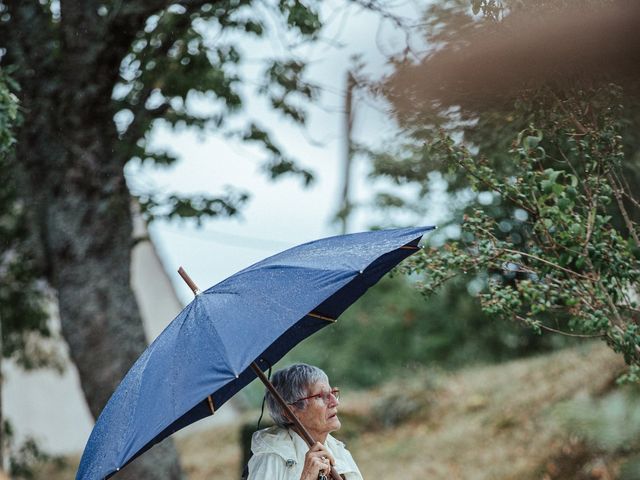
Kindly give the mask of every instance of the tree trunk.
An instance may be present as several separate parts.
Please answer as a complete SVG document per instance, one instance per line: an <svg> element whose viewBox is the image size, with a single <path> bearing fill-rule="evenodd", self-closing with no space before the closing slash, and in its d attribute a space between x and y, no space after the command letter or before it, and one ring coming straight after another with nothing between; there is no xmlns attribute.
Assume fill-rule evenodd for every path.
<svg viewBox="0 0 640 480"><path fill-rule="evenodd" d="M30 142L22 135L17 149L24 157L39 149L59 152L69 166L44 173L41 169L29 171L31 198L35 200L33 211L37 214L49 279L57 292L63 335L69 346L71 357L78 369L83 391L94 419L98 416L118 384L146 346L142 322L130 283L130 259L132 244L132 225L129 194L121 167L110 159L112 140L106 132L110 126L97 116L91 119L69 108L67 115L68 122L78 126L49 136L40 129ZM170 440L151 450L123 472L119 478L170 479L181 478L176 451ZM29 105L28 110L38 115L40 120L48 117L37 105ZM25 120L25 124L40 124L31 114ZM36 133L30 128L25 128L26 135Z"/></svg>
<svg viewBox="0 0 640 480"><path fill-rule="evenodd" d="M117 201L113 195L91 202L80 193L62 195L50 216L49 228L52 232L52 242L55 246L52 252L64 335L69 344L73 359L78 369L83 387L91 412L97 416L122 378L145 347L145 339L137 306L131 289L129 272L131 240L131 225L129 217L129 197L122 179ZM137 462L123 471L123 478L180 478L176 452L169 443L164 443L150 451Z"/></svg>
<svg viewBox="0 0 640 480"><path fill-rule="evenodd" d="M118 139L113 120L111 93L118 74L119 61L93 23L85 23L94 3L66 1L62 22L56 26L43 12L43 7L36 2L20 2L10 5L12 30L2 30L9 60L20 68L15 75L22 88L20 96L24 119L18 134L17 155L24 174L22 194L31 216L31 229L34 233L34 249L41 260L43 271L58 294L62 333L68 344L71 357L78 369L82 387L91 412L96 419L120 381L146 346L141 318L130 283L130 255L133 242L129 192L126 185L123 170L127 159L118 153ZM182 477L176 449L170 440L165 440L127 467L115 478L178 479Z"/></svg>

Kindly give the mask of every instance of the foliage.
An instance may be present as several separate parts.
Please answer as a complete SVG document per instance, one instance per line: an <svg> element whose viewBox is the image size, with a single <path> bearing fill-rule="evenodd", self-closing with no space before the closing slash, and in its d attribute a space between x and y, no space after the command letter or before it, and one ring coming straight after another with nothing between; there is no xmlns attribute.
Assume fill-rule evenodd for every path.
<svg viewBox="0 0 640 480"><path fill-rule="evenodd" d="M312 172L300 167L277 146L270 132L256 120L250 121L246 128L227 127L229 117L241 110L245 103L246 83L258 81L257 93L265 97L271 107L298 124L304 124L307 116L300 102L315 100L318 89L304 79L306 64L293 55L262 58L263 68L256 81L249 76L246 61L247 53L238 40L241 33L249 44L256 43L271 33L264 14L274 16L285 41L291 43L314 38L321 27L315 4L304 5L298 2L280 1L274 4L248 0L234 2L198 3L193 7L178 2L148 17L144 30L137 32L131 47L120 68L120 78L114 89L116 118L120 118L119 131L125 155L133 160L167 166L174 164L176 158L171 152L154 150L150 144L149 133L154 124L163 124L174 128L191 127L219 134L224 133L262 146L268 154L264 168L274 179L285 174L299 175L307 185L313 178ZM219 215L234 215L248 199L248 193L229 188L226 195L196 198L164 194L154 191L135 192L141 196L142 213L149 219L182 217L199 219ZM117 15L117 6L105 10L104 16Z"/></svg>
<svg viewBox="0 0 640 480"><path fill-rule="evenodd" d="M452 284L428 303L416 292L413 283L399 275L389 279L384 279L341 316L335 325L330 325L303 343L299 350L294 349L285 361L297 360L316 364L327 371L331 378L338 378L341 383L358 387L366 387L381 383L390 377L411 375L422 365L431 365L443 368L455 368L470 363L487 363L509 359L528 353L547 351L555 346L553 337L540 337L516 325L504 326L478 311L471 297L459 294L462 286Z"/></svg>
<svg viewBox="0 0 640 480"><path fill-rule="evenodd" d="M637 223L640 213L637 195L637 98L632 87L623 89L603 72L535 85L519 84L503 95L491 97L491 103L465 91L459 84L451 85L459 95L451 96L443 83L441 97L411 99L416 105L408 110L400 99L402 92L395 90L403 71L399 68L379 88L393 104L395 114L404 129L403 142L395 152L374 156L374 175L421 186L414 202L395 201L395 208L406 209L424 200L429 193L428 174L438 170L446 180L450 199L464 198L450 214L455 229L443 229L433 246L446 245L413 257L407 271L422 278L418 288L431 295L444 284L463 275L487 316L520 323L539 333L546 330L578 337L599 337L623 356L631 367L627 379L636 380L640 363L637 293L640 254ZM427 41L438 46L421 61L426 65L445 49L463 49L475 32L488 36L504 27L506 12L524 13L557 8L538 1L528 7L520 3L451 1L432 5L427 16ZM567 2L587 8L599 2Z"/></svg>
<svg viewBox="0 0 640 480"><path fill-rule="evenodd" d="M0 185L0 244L2 248L0 255L0 317L2 324L2 357L13 358L26 369L47 365L51 359L38 346L37 337L48 337L50 333L46 322L47 316L44 305L46 296L42 284L35 273L33 261L26 253L24 242L28 236L24 214L24 206L18 196L17 187L14 181L16 175L15 160L13 151L15 143L14 132L20 121L19 103L14 93L19 87L6 73L0 71L0 169L5 180Z"/></svg>
<svg viewBox="0 0 640 480"><path fill-rule="evenodd" d="M517 320L539 332L543 329L557 332L557 318L566 318L570 330L580 335L601 337L631 365L640 365L640 338L636 286L640 276L638 226L629 215L627 201L636 207L640 206L625 185L620 171L624 157L619 124L619 92L614 86L609 86L584 94L608 107L599 112L579 115L579 98L559 99L539 116L549 120L522 131L515 139L510 153L518 173L505 177L467 149L444 136L428 146L451 162L452 168L465 172L473 190L492 192L510 215L502 217L491 216L481 208L474 208L465 218L462 237L440 250L432 250L414 263L411 271L429 272L422 288L431 293L444 281L461 272L479 276L486 286L478 297L484 312L504 319ZM613 215L622 220L622 225L615 226Z"/></svg>
<svg viewBox="0 0 640 480"><path fill-rule="evenodd" d="M133 161L165 168L174 164L178 158L173 152L153 145L151 140L154 127L161 126L177 129L188 127L257 144L265 149L264 169L273 179L288 174L299 176L308 185L313 179L312 172L300 166L279 147L271 132L256 119L251 119L245 127L230 123L229 118L244 108L251 83L256 83L255 96L262 96L273 109L301 126L306 120L304 103L317 99L318 89L306 80L306 64L296 56L296 45L316 38L321 26L317 4L282 1L239 0L220 2L95 2L81 14L91 16L92 29L85 32L87 39L102 41L105 46L88 49L82 61L92 61L96 57L102 77L99 81L81 78L90 72L78 72L78 82L84 87L89 86L84 99L85 103L108 102L108 106L95 109L96 120L106 113L112 117L111 130L117 130L118 140L112 147L113 161L123 163ZM76 20L79 13L55 0L47 0L36 5L17 6L0 2L0 30L8 46L1 57L4 64L15 66L18 81L28 81L29 42L35 42L33 54L42 56L40 68L47 72L46 91L66 99L65 88L72 88L64 79L60 67L69 58L70 50L62 47L66 26L61 20L65 15ZM183 217L201 219L222 215L235 215L248 199L248 192L227 186L227 192L190 195L161 192L134 180L132 193L140 198L141 210L146 219ZM38 19L38 39L15 34L24 18ZM271 53L262 47L274 35L280 35L279 41L291 46L286 54ZM263 52L256 58L246 59L251 54L243 44L262 46L254 50ZM117 31L119 38L110 38Z"/></svg>

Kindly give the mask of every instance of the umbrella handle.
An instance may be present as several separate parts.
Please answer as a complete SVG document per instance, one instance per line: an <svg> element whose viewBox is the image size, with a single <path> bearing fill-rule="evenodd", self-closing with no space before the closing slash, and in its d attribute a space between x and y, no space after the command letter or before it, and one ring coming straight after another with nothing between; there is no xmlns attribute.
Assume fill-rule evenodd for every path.
<svg viewBox="0 0 640 480"><path fill-rule="evenodd" d="M302 437L310 448L316 443L309 433L292 411L290 407L285 401L257 364L255 362L251 362L251 367L259 378L274 397L281 407L283 408L294 424L296 430ZM342 480L342 478L332 465L330 474L333 480Z"/></svg>

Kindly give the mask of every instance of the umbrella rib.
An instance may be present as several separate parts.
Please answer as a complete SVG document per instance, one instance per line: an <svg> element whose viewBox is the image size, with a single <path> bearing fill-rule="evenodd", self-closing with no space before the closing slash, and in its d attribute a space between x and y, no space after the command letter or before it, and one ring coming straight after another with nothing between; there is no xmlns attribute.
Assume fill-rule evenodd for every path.
<svg viewBox="0 0 640 480"><path fill-rule="evenodd" d="M306 315L308 316L331 322L336 322L336 319L322 315L316 312L312 311L313 312L310 312Z"/></svg>
<svg viewBox="0 0 640 480"><path fill-rule="evenodd" d="M183 279L191 289L196 297L197 296L202 293L202 292L191 278L181 266L178 270L178 272ZM215 409L212 397L211 395L207 395L207 402L212 415L216 414L215 413ZM236 379L238 376L236 373Z"/></svg>

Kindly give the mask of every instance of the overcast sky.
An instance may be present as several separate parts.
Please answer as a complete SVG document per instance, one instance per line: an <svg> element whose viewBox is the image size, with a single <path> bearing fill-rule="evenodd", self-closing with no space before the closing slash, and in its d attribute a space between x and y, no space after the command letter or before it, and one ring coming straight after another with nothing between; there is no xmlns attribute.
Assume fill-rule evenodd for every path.
<svg viewBox="0 0 640 480"><path fill-rule="evenodd" d="M343 99L347 71L352 64L350 57L359 53L367 65L366 72L375 77L382 75L386 67L386 55L405 47L404 37L388 22L381 21L379 16L355 6L345 7L346 2L334 0L323 4L325 18L329 20L323 36L332 40L309 47L304 54L311 63L308 79L323 86L323 91L319 105L312 106L307 127L302 129L274 113L263 102L255 100L255 85L246 85L247 114L268 127L278 145L317 175L312 187L304 188L299 179L286 177L273 183L259 170L264 154L261 150L213 135L203 135L188 131L177 133L161 128L155 130L154 143L178 154L180 161L175 167L161 171L132 166L127 170L130 183L150 186L168 191L217 193L227 184L249 190L252 198L239 217L207 221L201 229L188 222L155 222L150 229L152 238L182 300L186 303L192 299L191 293L174 272L182 265L201 288L207 288L248 265L296 244L339 233L339 225L332 221L338 208L344 147ZM355 141L374 144L392 136L395 126L383 112L383 106L361 99L356 102L354 133ZM352 189L354 201L364 204L368 200L367 165L362 160L354 164ZM373 220L369 210L363 208L353 216L349 231L365 230ZM403 2L396 5L403 14L417 19L420 8L412 2ZM266 48L243 39L242 47L247 53ZM277 38L268 43L275 52L284 47ZM435 215L425 217L423 223L434 223Z"/></svg>

